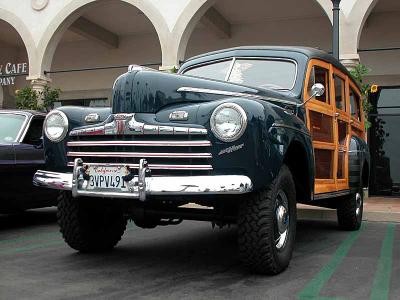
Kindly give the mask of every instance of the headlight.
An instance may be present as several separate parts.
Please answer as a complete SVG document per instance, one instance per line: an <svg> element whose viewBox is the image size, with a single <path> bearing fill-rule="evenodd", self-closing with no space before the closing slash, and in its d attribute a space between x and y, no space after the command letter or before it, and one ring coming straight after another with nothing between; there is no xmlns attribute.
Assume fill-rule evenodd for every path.
<svg viewBox="0 0 400 300"><path fill-rule="evenodd" d="M215 134L217 138L225 142L231 142L236 140L241 137L245 130L247 125L247 117L245 112L242 107L236 104L232 103L225 103L218 106L214 111L211 116L210 125L211 123L211 131Z"/></svg>
<svg viewBox="0 0 400 300"><path fill-rule="evenodd" d="M68 119L66 115L62 112L57 110L52 110L46 117L44 124L44 131L47 138L53 142L58 142L64 139L67 133L68 129Z"/></svg>

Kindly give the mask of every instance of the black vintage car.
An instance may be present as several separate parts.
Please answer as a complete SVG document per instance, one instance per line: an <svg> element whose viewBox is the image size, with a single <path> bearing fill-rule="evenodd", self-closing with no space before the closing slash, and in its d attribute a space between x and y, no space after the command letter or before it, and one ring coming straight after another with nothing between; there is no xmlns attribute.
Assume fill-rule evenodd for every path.
<svg viewBox="0 0 400 300"><path fill-rule="evenodd" d="M49 171L38 171L34 178L35 185L63 190L59 197L58 211L59 223L65 240L72 248L86 252L110 249L115 246L123 234L128 217L142 228L153 228L158 225L177 224L184 219L210 221L220 226L236 223L238 227L238 245L243 262L256 272L277 274L288 266L293 250L296 231L296 203L304 203L337 209L339 225L346 230L358 230L361 224L363 207L363 187L367 187L369 172L369 156L365 141L364 119L360 91L347 70L333 57L319 50L301 47L242 47L207 53L186 61L175 75L133 66L116 80L113 89L112 113L103 123L87 126L79 122L74 108L61 108L50 113L45 120L45 155ZM198 203L202 208L188 207L188 203Z"/></svg>
<svg viewBox="0 0 400 300"><path fill-rule="evenodd" d="M0 177L3 184L0 199L0 213L19 212L27 209L44 207L56 205L56 192L35 187L32 183L32 178L36 171L44 167L44 159L42 139L42 129L45 118L45 114L33 111L11 110L0 110Z"/></svg>

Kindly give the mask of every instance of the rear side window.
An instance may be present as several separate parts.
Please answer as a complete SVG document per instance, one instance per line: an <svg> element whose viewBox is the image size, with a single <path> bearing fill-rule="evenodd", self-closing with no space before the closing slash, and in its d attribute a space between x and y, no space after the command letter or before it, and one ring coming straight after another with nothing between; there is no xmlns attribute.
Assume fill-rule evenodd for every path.
<svg viewBox="0 0 400 300"><path fill-rule="evenodd" d="M329 99L330 92L329 79L329 70L322 67L316 66L315 65L311 71L311 72L308 84L308 94L311 95L312 93L311 91L312 87L315 83L319 83L323 85L325 88L325 92L323 95L315 97L316 100L323 102L327 104L330 104Z"/></svg>
<svg viewBox="0 0 400 300"><path fill-rule="evenodd" d="M346 111L345 98L345 81L340 77L335 74L334 75L335 100L336 108L341 110Z"/></svg>
<svg viewBox="0 0 400 300"><path fill-rule="evenodd" d="M360 99L359 95L355 92L353 88L351 88L350 91L350 110L351 116L359 121L361 121L361 108Z"/></svg>

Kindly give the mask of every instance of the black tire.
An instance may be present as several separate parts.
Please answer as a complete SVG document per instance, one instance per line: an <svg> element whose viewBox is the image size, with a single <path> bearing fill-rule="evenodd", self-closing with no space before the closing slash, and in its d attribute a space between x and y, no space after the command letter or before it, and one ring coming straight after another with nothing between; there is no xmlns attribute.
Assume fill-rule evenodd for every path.
<svg viewBox="0 0 400 300"><path fill-rule="evenodd" d="M126 228L127 222L127 218L124 216L123 211L118 205L106 205L106 201L102 199L86 198L73 198L70 192L61 192L58 198L58 209L57 216L59 227L64 239L69 246L74 249L83 252L98 252L110 250L119 242Z"/></svg>
<svg viewBox="0 0 400 300"><path fill-rule="evenodd" d="M277 177L266 189L250 194L247 199L240 203L238 217L238 240L240 257L244 264L252 270L257 273L274 275L280 273L287 268L291 259L295 241L297 216L296 207L296 194L294 181L289 168L284 164ZM277 214L281 205L277 205L282 197L282 192L285 193L287 201L285 209L289 218L280 218L287 221L279 223L286 226L288 230L284 244L276 243L275 237L279 234L277 221L278 219Z"/></svg>
<svg viewBox="0 0 400 300"><path fill-rule="evenodd" d="M360 183L360 186L356 192L354 192L347 196L343 197L339 201L337 211L338 224L343 230L354 231L359 229L361 225L362 221L363 209L363 199L364 201L362 185Z"/></svg>

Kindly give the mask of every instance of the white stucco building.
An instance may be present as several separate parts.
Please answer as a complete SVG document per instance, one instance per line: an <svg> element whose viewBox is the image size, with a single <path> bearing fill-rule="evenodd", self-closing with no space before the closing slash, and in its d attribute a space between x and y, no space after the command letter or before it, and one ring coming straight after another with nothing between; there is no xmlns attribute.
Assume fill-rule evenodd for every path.
<svg viewBox="0 0 400 300"><path fill-rule="evenodd" d="M62 90L62 99L71 103L103 105L109 99L112 84L117 75L123 72L123 68L49 74L48 71L134 64L154 63L154 68L166 69L176 66L184 59L203 52L240 45L305 45L331 51L332 2L328 0L167 0L0 0L0 65L4 66L2 71L4 77L7 63L28 63L28 76L16 77L14 84L6 83L0 90L0 101L2 108L15 106L14 92L21 87L30 84L39 89L47 83ZM400 2L396 0L342 0L341 9L340 44L341 60L350 67L360 61L372 69L369 80L381 85L400 85L400 50L362 52L363 49L394 47L399 47Z"/></svg>
<svg viewBox="0 0 400 300"><path fill-rule="evenodd" d="M118 75L126 71L126 66L130 64L150 64L154 68L164 70L179 66L180 62L196 54L229 47L244 45L295 45L317 47L327 51L332 51L332 0L121 0L0 0L0 108L15 108L15 90L28 85L39 91L47 84L62 90L59 105L105 106L109 104L113 82ZM397 156L400 138L397 132L400 121L400 20L400 0L342 0L340 16L340 59L349 68L361 62L372 70L366 80L386 87L376 94L380 99L374 116L370 114L376 121L370 131L370 142L373 165L371 176L376 192L400 194L400 161ZM17 72L20 76L10 74Z"/></svg>

